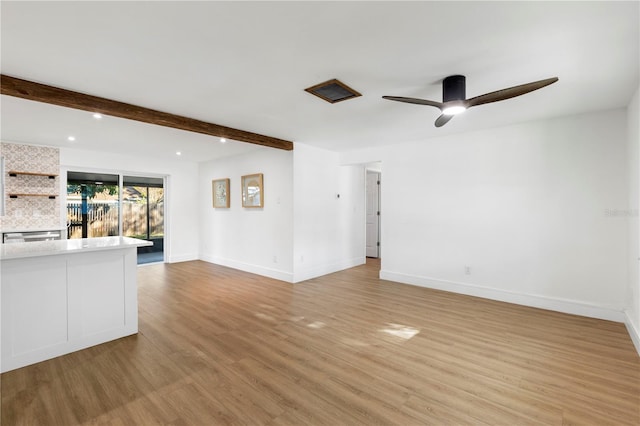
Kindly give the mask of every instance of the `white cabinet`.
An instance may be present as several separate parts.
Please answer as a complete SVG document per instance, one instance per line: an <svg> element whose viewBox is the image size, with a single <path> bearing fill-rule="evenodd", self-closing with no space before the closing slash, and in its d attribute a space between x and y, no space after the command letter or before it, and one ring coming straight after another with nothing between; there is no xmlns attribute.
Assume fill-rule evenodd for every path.
<svg viewBox="0 0 640 426"><path fill-rule="evenodd" d="M91 248L88 244L96 242L88 240L87 246L54 255L52 247L74 247L78 240L50 241L39 243L20 243L5 246L3 252L18 253L1 258L1 287L0 291L1 341L0 371L4 372L136 333L138 329L136 269L137 246L149 244L145 241L126 239L128 244ZM30 246L49 247L46 255L28 256L19 253L19 245L26 250L31 250ZM119 241L121 237L110 237L112 241Z"/></svg>

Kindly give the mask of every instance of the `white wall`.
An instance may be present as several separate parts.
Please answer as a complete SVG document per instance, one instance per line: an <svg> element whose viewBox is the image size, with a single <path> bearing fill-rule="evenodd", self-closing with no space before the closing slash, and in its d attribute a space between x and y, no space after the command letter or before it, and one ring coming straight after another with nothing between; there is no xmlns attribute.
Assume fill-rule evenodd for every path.
<svg viewBox="0 0 640 426"><path fill-rule="evenodd" d="M337 153L296 143L294 152L294 283L361 264L365 263L365 173L364 166L340 166L340 157Z"/></svg>
<svg viewBox="0 0 640 426"><path fill-rule="evenodd" d="M381 276L386 279L578 314L622 321L627 295L627 221L608 216L606 212L627 206L626 114L623 109L516 125L383 148L346 153L342 158L343 163L364 162L382 160L384 171L382 190L382 239L384 247Z"/></svg>
<svg viewBox="0 0 640 426"><path fill-rule="evenodd" d="M364 263L364 166L339 166L339 154L297 143L293 152L268 149L200 164L200 193L209 194L200 200L200 259L293 283ZM240 178L243 174L264 173L265 209L246 209L241 206ZM227 209L212 209L211 180L230 177L231 208Z"/></svg>
<svg viewBox="0 0 640 426"><path fill-rule="evenodd" d="M293 154L289 151L264 148L245 154L208 162L200 163L198 192L200 195L198 205L199 212L200 258L210 262L290 282L293 280L293 259L292 255L293 237ZM241 176L261 172L264 176L264 208L243 208L241 202ZM212 208L212 193L211 180L230 177L230 209Z"/></svg>
<svg viewBox="0 0 640 426"><path fill-rule="evenodd" d="M198 243L199 233L197 220L198 216L197 209L199 197L197 163L185 161L179 158L172 160L165 160L81 150L66 148L60 148L60 161L62 170L95 171L119 173L144 174L163 176L168 176L165 200L167 207L167 215L165 219L165 250L167 261L174 262L198 259Z"/></svg>
<svg viewBox="0 0 640 426"><path fill-rule="evenodd" d="M638 352L640 355L640 281L639 277L640 269L640 195L640 125L639 121L640 113L640 89L638 89L627 109L628 139L628 166L629 208L626 215L629 225L628 233L629 237L628 255L629 275L628 300L628 308L626 312L626 324Z"/></svg>

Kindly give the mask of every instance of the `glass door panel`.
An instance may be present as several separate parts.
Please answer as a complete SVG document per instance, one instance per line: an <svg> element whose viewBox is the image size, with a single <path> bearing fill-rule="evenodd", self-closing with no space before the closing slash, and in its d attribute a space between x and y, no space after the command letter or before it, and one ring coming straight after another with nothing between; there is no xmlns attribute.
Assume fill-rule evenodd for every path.
<svg viewBox="0 0 640 426"><path fill-rule="evenodd" d="M112 236L119 236L119 194L118 175L77 172L69 171L67 175L67 238L86 238Z"/></svg>
<svg viewBox="0 0 640 426"><path fill-rule="evenodd" d="M160 262L164 260L164 191L162 178L156 178L133 176L123 176L122 216L123 236L142 239L152 242L154 246L138 248L138 263Z"/></svg>

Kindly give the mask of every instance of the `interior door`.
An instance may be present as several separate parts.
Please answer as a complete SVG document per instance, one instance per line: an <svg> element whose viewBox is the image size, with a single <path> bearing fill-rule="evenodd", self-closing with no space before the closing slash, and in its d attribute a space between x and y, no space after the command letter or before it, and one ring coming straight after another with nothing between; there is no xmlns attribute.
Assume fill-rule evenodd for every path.
<svg viewBox="0 0 640 426"><path fill-rule="evenodd" d="M380 253L380 241L379 237L380 229L380 173L367 170L366 181L366 257L378 258Z"/></svg>

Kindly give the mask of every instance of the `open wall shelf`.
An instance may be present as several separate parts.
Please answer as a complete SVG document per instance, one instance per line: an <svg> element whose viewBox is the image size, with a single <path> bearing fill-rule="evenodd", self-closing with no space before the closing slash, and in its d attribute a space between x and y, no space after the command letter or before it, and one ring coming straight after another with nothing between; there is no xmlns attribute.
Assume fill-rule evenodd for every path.
<svg viewBox="0 0 640 426"><path fill-rule="evenodd" d="M47 197L50 199L55 199L57 196L57 194L38 194L18 193L11 193L7 194L9 198L30 197Z"/></svg>
<svg viewBox="0 0 640 426"><path fill-rule="evenodd" d="M9 176L14 177L18 176L18 175L39 176L45 176L49 178L50 179L55 179L55 177L59 175L55 174L43 173L34 172L16 171L8 171Z"/></svg>
<svg viewBox="0 0 640 426"><path fill-rule="evenodd" d="M51 199L56 199L59 195L56 193L21 193L15 192L13 193L8 193L7 196L11 199L30 197L45 197ZM55 174L37 172L23 171L11 170L7 172L9 176L13 177L22 176L31 176L46 177L50 179L54 179L59 175ZM23 188L18 189L23 191Z"/></svg>

